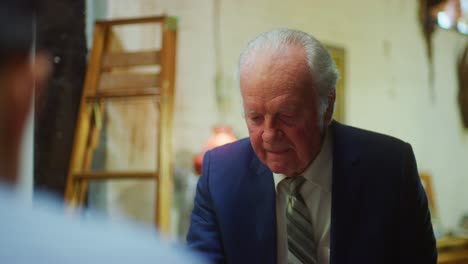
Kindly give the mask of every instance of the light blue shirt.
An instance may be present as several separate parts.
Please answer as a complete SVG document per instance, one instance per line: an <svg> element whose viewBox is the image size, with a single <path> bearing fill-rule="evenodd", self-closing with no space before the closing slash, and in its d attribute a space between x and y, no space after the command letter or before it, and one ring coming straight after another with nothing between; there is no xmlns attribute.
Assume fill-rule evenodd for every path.
<svg viewBox="0 0 468 264"><path fill-rule="evenodd" d="M175 249L157 239L157 235L153 230L120 223L110 223L102 218L91 218L84 221L65 216L64 210L51 200L43 197L35 198L33 207L24 204L15 193L7 187L0 184L0 263L114 263L202 263L198 257L182 249Z"/></svg>

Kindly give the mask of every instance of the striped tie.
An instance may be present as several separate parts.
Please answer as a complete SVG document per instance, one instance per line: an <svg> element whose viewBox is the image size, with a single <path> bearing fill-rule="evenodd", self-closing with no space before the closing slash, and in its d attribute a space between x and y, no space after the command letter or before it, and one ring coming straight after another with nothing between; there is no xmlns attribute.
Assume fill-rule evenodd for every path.
<svg viewBox="0 0 468 264"><path fill-rule="evenodd" d="M300 176L294 176L296 177L287 178L288 190L286 194L287 196L286 218L288 239L288 264L294 264L298 263L317 264L316 246L313 237L313 229L309 211L302 197L299 192L300 188L305 181L304 177Z"/></svg>

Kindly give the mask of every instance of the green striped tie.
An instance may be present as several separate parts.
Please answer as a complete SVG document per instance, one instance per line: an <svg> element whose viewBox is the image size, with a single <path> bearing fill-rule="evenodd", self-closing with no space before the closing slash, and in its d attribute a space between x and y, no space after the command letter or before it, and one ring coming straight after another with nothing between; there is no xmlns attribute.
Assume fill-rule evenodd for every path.
<svg viewBox="0 0 468 264"><path fill-rule="evenodd" d="M308 209L302 197L299 192L300 188L305 181L304 177L300 176L295 176L286 179L288 185L287 198L286 217L288 240L288 264L294 264L299 263L316 264L317 262L316 245L314 241L313 230L310 214Z"/></svg>

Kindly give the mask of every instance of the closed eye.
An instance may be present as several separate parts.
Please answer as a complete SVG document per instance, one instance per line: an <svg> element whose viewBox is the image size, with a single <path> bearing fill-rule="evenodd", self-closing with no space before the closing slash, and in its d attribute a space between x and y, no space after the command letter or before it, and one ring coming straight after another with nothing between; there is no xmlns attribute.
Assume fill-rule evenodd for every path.
<svg viewBox="0 0 468 264"><path fill-rule="evenodd" d="M280 119L285 123L290 125L294 124L297 120L297 116L293 115L286 115L282 114L284 115L280 115Z"/></svg>
<svg viewBox="0 0 468 264"><path fill-rule="evenodd" d="M263 120L264 119L263 116L257 115L253 115L255 116L248 116L247 119L250 123L256 124L260 124Z"/></svg>
<svg viewBox="0 0 468 264"><path fill-rule="evenodd" d="M283 114L282 113L281 118L286 119L291 119L296 117L293 115L287 115Z"/></svg>

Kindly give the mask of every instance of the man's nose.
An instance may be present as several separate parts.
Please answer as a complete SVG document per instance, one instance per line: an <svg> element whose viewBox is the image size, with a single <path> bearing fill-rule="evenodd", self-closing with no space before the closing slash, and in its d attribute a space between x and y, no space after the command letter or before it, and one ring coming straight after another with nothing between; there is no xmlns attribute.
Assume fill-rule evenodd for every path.
<svg viewBox="0 0 468 264"><path fill-rule="evenodd" d="M280 138L282 134L280 130L275 122L275 120L267 117L264 123L264 127L262 136L262 140L267 143L272 142L279 139Z"/></svg>

